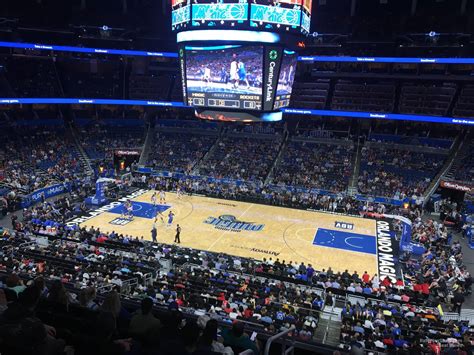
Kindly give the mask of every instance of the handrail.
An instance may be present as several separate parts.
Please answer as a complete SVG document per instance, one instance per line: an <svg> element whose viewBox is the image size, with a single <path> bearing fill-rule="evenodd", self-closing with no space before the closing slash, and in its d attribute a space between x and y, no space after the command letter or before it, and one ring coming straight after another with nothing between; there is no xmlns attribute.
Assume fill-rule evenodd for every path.
<svg viewBox="0 0 474 355"><path fill-rule="evenodd" d="M449 154L448 152L448 157L449 161L445 163L438 174L433 178L431 183L429 187L425 192L423 196L424 197L423 208L427 203L430 197L437 189L443 177L449 172L453 165L455 160L461 151L464 144L464 138L466 137L465 133L460 133L456 138L452 145Z"/></svg>
<svg viewBox="0 0 474 355"><path fill-rule="evenodd" d="M140 166L144 166L148 157L148 155L152 141L154 138L155 130L148 124L144 142L141 148L141 152L138 164Z"/></svg>
<svg viewBox="0 0 474 355"><path fill-rule="evenodd" d="M270 347L273 341L286 335L292 332L296 329L294 325L293 325L288 329L283 331L277 334L276 334L268 339L266 344L265 349L263 354L265 355L269 355Z"/></svg>
<svg viewBox="0 0 474 355"><path fill-rule="evenodd" d="M332 320L332 314L330 314L329 317L324 334L322 341L322 344L325 344L328 336L329 330L329 326Z"/></svg>
<svg viewBox="0 0 474 355"><path fill-rule="evenodd" d="M101 294L112 291L113 289L116 285L112 284L108 284L96 288L96 290L97 294Z"/></svg>

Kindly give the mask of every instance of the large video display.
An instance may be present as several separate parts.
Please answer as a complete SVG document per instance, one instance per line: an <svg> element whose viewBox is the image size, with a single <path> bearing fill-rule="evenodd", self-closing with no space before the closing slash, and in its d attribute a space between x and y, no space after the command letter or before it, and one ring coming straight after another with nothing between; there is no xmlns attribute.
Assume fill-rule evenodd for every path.
<svg viewBox="0 0 474 355"><path fill-rule="evenodd" d="M189 24L191 20L191 9L190 0L172 0L172 30L181 30L186 28Z"/></svg>
<svg viewBox="0 0 474 355"><path fill-rule="evenodd" d="M190 29L205 29L224 28L243 29L243 28L276 32L308 33L310 31L312 0L172 0L172 26L173 30L181 31Z"/></svg>
<svg viewBox="0 0 474 355"><path fill-rule="evenodd" d="M237 28L241 25L248 23L248 0L194 0L192 6L192 27L211 28L220 27L224 26Z"/></svg>
<svg viewBox="0 0 474 355"><path fill-rule="evenodd" d="M294 51L290 51L284 50L278 83L274 107L275 110L280 108L289 106L292 91L292 87L294 82L296 70L298 56Z"/></svg>
<svg viewBox="0 0 474 355"><path fill-rule="evenodd" d="M262 104L263 50L263 46L247 45L229 45L225 46L201 47L186 47L186 78L187 104L197 107L204 107L225 108L243 110L262 110Z"/></svg>

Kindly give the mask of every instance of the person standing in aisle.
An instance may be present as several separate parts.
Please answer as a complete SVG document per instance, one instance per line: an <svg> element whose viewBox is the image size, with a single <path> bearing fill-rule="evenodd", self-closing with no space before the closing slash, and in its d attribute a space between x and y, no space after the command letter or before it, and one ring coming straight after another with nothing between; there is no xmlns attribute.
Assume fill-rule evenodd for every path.
<svg viewBox="0 0 474 355"><path fill-rule="evenodd" d="M151 231L151 235L153 243L156 243L157 241L157 229L154 223L152 230Z"/></svg>

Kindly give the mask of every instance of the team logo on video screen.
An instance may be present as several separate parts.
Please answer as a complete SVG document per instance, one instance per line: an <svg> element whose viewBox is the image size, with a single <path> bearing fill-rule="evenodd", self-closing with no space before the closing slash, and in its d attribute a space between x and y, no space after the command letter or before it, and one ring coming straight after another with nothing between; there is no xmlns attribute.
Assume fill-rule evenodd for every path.
<svg viewBox="0 0 474 355"><path fill-rule="evenodd" d="M217 229L226 231L237 232L246 231L257 232L263 230L265 224L258 224L251 222L239 221L235 216L231 215L222 215L218 217L208 217L203 223L213 225Z"/></svg>
<svg viewBox="0 0 474 355"><path fill-rule="evenodd" d="M132 221L130 219L122 218L118 217L109 222L110 224L120 226L124 226Z"/></svg>
<svg viewBox="0 0 474 355"><path fill-rule="evenodd" d="M343 229L348 230L353 230L354 228L354 224L349 223L345 222L336 221L335 224L335 228Z"/></svg>

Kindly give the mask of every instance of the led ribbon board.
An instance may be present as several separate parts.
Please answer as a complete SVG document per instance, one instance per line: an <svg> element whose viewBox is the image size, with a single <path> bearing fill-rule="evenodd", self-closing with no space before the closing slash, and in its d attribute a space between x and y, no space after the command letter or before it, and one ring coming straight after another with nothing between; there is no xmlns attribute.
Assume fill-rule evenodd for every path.
<svg viewBox="0 0 474 355"><path fill-rule="evenodd" d="M474 126L474 118L462 118L444 117L420 115L409 115L401 114L360 112L342 111L320 110L315 110L292 108L283 108L283 113L288 114L312 116L342 117L353 118L399 120L453 124ZM155 106L185 108L191 108L181 102L154 101L136 100L100 99L55 98L0 98L0 105L39 104L71 104L94 105L120 105L143 106Z"/></svg>
<svg viewBox="0 0 474 355"><path fill-rule="evenodd" d="M106 54L111 55L139 56L163 57L176 58L178 57L177 53L171 52L164 52L142 51L129 50L107 49L80 47L64 46L50 45L38 44L15 42L0 42L0 47L9 48L31 49L45 51L71 52L82 53Z"/></svg>
<svg viewBox="0 0 474 355"><path fill-rule="evenodd" d="M397 57L361 57L327 56L299 56L297 61L306 62L345 62L372 63L398 63L421 64L474 64L474 58L429 58Z"/></svg>

